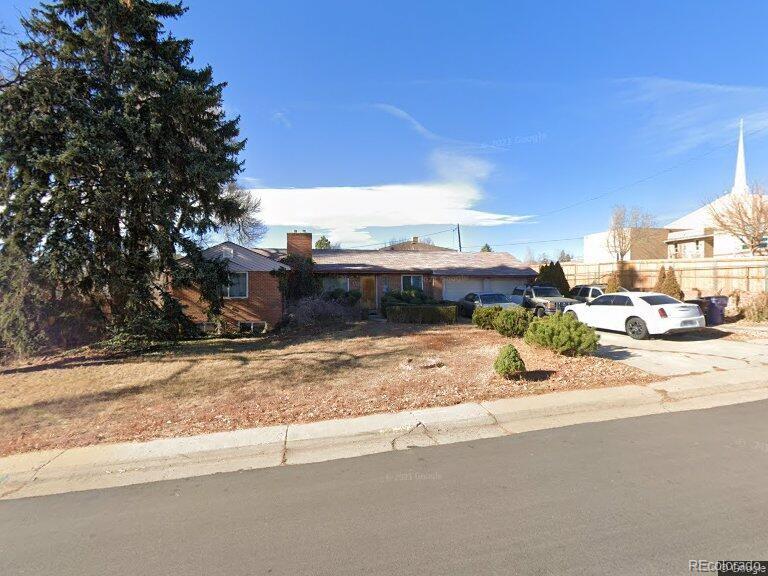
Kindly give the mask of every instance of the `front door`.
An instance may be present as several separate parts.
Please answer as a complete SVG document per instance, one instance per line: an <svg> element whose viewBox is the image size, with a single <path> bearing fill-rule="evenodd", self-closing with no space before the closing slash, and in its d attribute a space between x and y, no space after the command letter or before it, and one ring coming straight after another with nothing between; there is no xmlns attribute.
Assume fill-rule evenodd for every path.
<svg viewBox="0 0 768 576"><path fill-rule="evenodd" d="M376 280L374 276L363 276L360 281L361 283L361 305L365 308L372 309L376 309Z"/></svg>

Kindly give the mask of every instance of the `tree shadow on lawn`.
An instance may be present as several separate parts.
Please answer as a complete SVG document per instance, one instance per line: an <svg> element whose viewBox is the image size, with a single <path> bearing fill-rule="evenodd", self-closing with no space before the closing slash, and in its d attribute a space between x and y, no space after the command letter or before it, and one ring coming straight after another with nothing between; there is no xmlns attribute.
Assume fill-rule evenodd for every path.
<svg viewBox="0 0 768 576"><path fill-rule="evenodd" d="M139 384L135 384L124 387L94 392L73 396L54 398L20 406L0 409L0 417L17 417L23 412L31 411L52 414L62 418L82 416L82 411L92 405L96 405L138 395L144 394L154 389L160 388L193 369L193 363L188 363L161 380L147 382Z"/></svg>
<svg viewBox="0 0 768 576"><path fill-rule="evenodd" d="M251 390L252 394L266 393L271 389L285 390L302 386L322 384L329 387L341 372L361 368L373 369L385 365L388 358L395 356L406 356L411 350L405 346L388 350L358 355L342 351L317 350L310 352L295 352L280 354L278 362L259 362L257 358L238 356L225 358L239 363L236 367L222 367L222 373L196 373L196 368L200 367L200 361L191 360L168 376L157 380L151 380L118 388L44 400L10 408L0 409L0 417L14 419L30 412L39 417L50 416L67 419L82 417L85 412L92 411L99 406L137 396L158 394L162 397L179 400L188 397L207 398L231 390Z"/></svg>
<svg viewBox="0 0 768 576"><path fill-rule="evenodd" d="M24 366L17 366L0 369L0 376L37 372L52 369L61 369L77 367L96 366L115 364L134 358L138 355L134 353L112 353L108 354L87 355L81 354L60 358L45 362Z"/></svg>
<svg viewBox="0 0 768 576"><path fill-rule="evenodd" d="M191 340L165 345L158 345L142 352L98 352L86 354L82 352L67 356L65 352L60 356L50 360L24 366L0 367L0 376L38 372L51 369L62 369L108 365L134 362L176 360L190 356L207 356L228 354L239 355L250 352L269 351L278 351L288 347L310 342L339 341L362 337L378 340L387 338L411 335L443 326L439 325L395 324L372 322L357 322L352 324L310 328L301 331L295 330L261 336L232 339L226 338Z"/></svg>

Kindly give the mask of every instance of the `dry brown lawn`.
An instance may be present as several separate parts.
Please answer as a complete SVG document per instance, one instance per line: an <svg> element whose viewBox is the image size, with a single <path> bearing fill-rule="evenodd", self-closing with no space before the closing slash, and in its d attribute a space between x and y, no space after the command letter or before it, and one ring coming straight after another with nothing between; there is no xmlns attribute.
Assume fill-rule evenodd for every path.
<svg viewBox="0 0 768 576"><path fill-rule="evenodd" d="M0 455L43 449L194 434L282 423L302 422L555 391L651 382L654 378L641 371L603 358L570 358L527 346L522 340L514 340L529 371L525 381L507 381L494 374L492 364L501 346L511 340L466 324L426 327L362 322L349 327L306 334L273 335L259 339L212 340L183 343L168 350L121 359L95 356L53 357L32 363L0 366Z"/></svg>

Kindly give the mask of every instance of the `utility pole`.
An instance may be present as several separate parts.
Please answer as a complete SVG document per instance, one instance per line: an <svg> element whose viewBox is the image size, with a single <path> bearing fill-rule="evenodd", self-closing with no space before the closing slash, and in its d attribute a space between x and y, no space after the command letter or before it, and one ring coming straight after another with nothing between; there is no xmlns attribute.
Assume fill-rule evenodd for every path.
<svg viewBox="0 0 768 576"><path fill-rule="evenodd" d="M460 224L457 224L458 243L459 251L460 252L462 252L461 233L460 230Z"/></svg>

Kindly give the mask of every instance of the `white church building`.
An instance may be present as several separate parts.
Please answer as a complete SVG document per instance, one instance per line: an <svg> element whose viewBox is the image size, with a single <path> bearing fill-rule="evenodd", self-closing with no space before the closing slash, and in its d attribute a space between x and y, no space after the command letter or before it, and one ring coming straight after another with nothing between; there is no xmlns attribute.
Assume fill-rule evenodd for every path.
<svg viewBox="0 0 768 576"><path fill-rule="evenodd" d="M743 128L743 120L740 124L734 182L730 191L712 202L660 228L631 229L631 235L642 238L642 242L634 242L625 260L658 259L672 258L670 259L717 257L738 257L751 256L749 250L734 236L718 231L715 226L711 213L712 208L717 208L736 196L752 194L747 182ZM608 249L607 241L609 232L605 231L585 236L583 246L583 262L588 263L610 262L616 258Z"/></svg>
<svg viewBox="0 0 768 576"><path fill-rule="evenodd" d="M743 243L733 236L717 231L710 211L727 202L735 196L747 195L751 193L747 181L744 143L743 120L740 125L734 182L730 191L713 202L702 207L672 222L665 226L669 231L666 241L669 258L736 257L752 255Z"/></svg>

